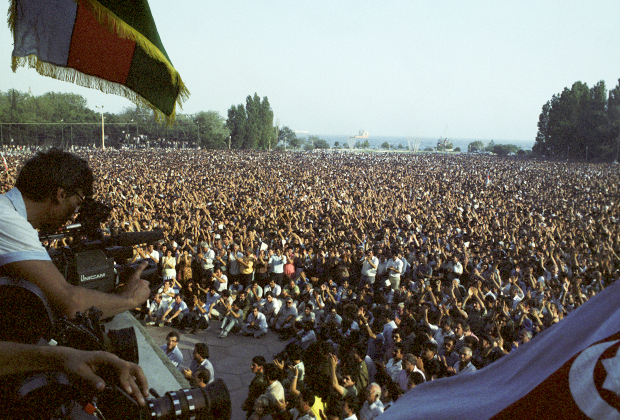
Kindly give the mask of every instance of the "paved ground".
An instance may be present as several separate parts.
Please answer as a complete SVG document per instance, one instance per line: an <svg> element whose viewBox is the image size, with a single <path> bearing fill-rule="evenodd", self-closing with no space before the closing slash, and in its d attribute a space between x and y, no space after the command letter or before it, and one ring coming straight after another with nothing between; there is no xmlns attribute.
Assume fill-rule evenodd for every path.
<svg viewBox="0 0 620 420"><path fill-rule="evenodd" d="M286 342L280 341L275 333L270 331L267 335L260 339L242 336L242 333L230 334L224 339L218 339L220 321L213 321L208 331L200 331L195 334L180 333L181 337L179 347L184 355L184 365L188 366L191 360L194 344L198 342L204 342L209 346L210 354L209 359L214 367L216 377L224 380L230 392L232 405L232 420L245 420L245 413L240 407L247 396L248 387L254 375L250 371L251 360L254 356L263 355L270 363L274 355L282 351ZM159 327L147 326L146 330L156 344L163 345L167 334L174 329L166 326Z"/></svg>

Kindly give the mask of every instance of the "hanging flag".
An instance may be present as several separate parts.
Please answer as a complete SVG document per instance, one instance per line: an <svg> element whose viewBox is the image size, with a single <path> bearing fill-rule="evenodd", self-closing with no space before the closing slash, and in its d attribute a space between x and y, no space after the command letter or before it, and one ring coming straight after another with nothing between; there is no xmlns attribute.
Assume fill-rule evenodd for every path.
<svg viewBox="0 0 620 420"><path fill-rule="evenodd" d="M519 347L506 356L475 373L427 382L406 393L378 419L380 420L449 419L555 419L620 419L620 333L620 284L613 284L588 301L564 320L535 337L527 344Z"/></svg>
<svg viewBox="0 0 620 420"><path fill-rule="evenodd" d="M190 94L171 62L161 42L147 0L11 0L9 15L9 25L14 37L12 68L14 72L20 66L33 67L43 75L126 97L135 103L147 106L153 110L158 119L164 118L169 125L173 123L176 109Z"/></svg>
<svg viewBox="0 0 620 420"><path fill-rule="evenodd" d="M487 173L486 186L487 186L491 183L490 179L490 175L488 170Z"/></svg>
<svg viewBox="0 0 620 420"><path fill-rule="evenodd" d="M1 154L5 171L6 172L8 173L9 170L7 162L5 158L4 154Z"/></svg>

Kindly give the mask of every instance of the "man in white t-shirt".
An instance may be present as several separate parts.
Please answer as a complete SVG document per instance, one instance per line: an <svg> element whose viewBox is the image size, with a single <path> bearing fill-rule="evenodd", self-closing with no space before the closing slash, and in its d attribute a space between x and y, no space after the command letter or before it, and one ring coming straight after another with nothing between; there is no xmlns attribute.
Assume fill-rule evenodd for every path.
<svg viewBox="0 0 620 420"><path fill-rule="evenodd" d="M276 284L283 285L284 267L287 261L287 257L282 254L282 249L277 248L275 252L272 250L269 251L269 270L270 274L275 280Z"/></svg>
<svg viewBox="0 0 620 420"><path fill-rule="evenodd" d="M388 261L387 265L387 269L388 279L390 282L391 288L395 291L399 289L401 275L403 274L403 262L401 258L400 252L394 252L392 258Z"/></svg>
<svg viewBox="0 0 620 420"><path fill-rule="evenodd" d="M222 272L221 268L218 267L213 273L213 287L216 291L216 292L220 293L228 288L228 277Z"/></svg>
<svg viewBox="0 0 620 420"><path fill-rule="evenodd" d="M361 273L362 277L362 281L368 284L374 284L377 272L377 268L379 264L379 259L374 255L373 250L367 250L364 258L362 261L362 268Z"/></svg>

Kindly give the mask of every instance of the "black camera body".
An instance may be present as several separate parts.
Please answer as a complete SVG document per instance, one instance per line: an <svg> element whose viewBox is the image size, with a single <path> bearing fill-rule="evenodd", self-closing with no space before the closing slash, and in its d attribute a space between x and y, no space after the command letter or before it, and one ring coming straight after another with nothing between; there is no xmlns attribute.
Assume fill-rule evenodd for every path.
<svg viewBox="0 0 620 420"><path fill-rule="evenodd" d="M51 240L73 239L71 245L48 251L53 262L69 283L108 293L113 292L119 284L124 282L139 264L115 264L115 261L125 261L133 257L133 245L154 242L163 238L163 232L159 231L131 232L125 232L117 234L105 235L99 227L110 217L111 207L90 198L85 198L82 204L75 224L69 226L57 234L40 236L42 241ZM142 277L157 285L158 275L157 265L153 260L149 260L149 266L143 271Z"/></svg>

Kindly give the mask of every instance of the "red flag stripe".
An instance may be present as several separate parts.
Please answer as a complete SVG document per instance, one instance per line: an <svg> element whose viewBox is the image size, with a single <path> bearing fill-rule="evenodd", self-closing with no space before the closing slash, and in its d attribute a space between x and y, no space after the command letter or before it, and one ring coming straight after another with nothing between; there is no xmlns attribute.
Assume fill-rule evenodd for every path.
<svg viewBox="0 0 620 420"><path fill-rule="evenodd" d="M91 11L80 2L73 31L67 66L75 69L85 74L98 77L115 83L125 84L128 76L136 44L135 42L127 39L120 38L98 23Z"/></svg>

